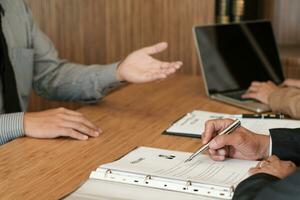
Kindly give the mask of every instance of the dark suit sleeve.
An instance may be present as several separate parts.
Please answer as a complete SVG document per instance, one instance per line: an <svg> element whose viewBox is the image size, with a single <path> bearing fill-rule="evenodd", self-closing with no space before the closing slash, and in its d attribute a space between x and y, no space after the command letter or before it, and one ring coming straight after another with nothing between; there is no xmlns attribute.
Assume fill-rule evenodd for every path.
<svg viewBox="0 0 300 200"><path fill-rule="evenodd" d="M300 162L300 128L296 129L271 129L270 132L272 140L272 154L277 156L282 160L289 160L293 162L298 166L299 166Z"/></svg>
<svg viewBox="0 0 300 200"><path fill-rule="evenodd" d="M262 173L254 175L245 180L238 185L234 194L233 200L291 200L298 200L300 196L300 170L298 170L286 178L281 180L274 176Z"/></svg>
<svg viewBox="0 0 300 200"><path fill-rule="evenodd" d="M297 171L285 179L281 180L274 176L267 174L262 173L254 175L246 179L237 186L233 199L236 200L261 200L266 199L279 200L287 199L291 200L295 199L299 199L300 193L300 170ZM278 156L282 160L289 160L293 161L296 165L300 165L300 129L271 129L270 132L272 140L272 154Z"/></svg>

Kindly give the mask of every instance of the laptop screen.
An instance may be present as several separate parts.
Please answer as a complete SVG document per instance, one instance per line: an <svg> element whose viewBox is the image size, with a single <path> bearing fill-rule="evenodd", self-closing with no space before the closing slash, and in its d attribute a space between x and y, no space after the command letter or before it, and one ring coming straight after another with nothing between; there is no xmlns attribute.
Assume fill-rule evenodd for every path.
<svg viewBox="0 0 300 200"><path fill-rule="evenodd" d="M261 81L265 81L270 80L278 84L283 81L283 75L274 35L270 22L266 21L260 21L256 22L249 22L223 25L201 26L195 28L195 35L202 63L202 72L204 76L209 94L240 90L246 90L254 80Z"/></svg>

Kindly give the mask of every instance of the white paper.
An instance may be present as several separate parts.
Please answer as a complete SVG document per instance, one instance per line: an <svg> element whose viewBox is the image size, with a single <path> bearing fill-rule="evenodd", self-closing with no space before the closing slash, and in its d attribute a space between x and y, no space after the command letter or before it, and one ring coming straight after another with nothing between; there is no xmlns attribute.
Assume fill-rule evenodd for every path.
<svg viewBox="0 0 300 200"><path fill-rule="evenodd" d="M129 172L133 174L141 174L178 180L187 181L189 180L193 182L228 187L235 186L250 175L248 173L248 168L256 166L257 161L251 161L231 159L221 162L212 161L207 155L200 155L190 162L184 163L184 161L192 154L183 152L165 150L145 147L141 147L126 155L121 159L112 163L106 164L101 166L100 169L110 169L113 171Z"/></svg>
<svg viewBox="0 0 300 200"><path fill-rule="evenodd" d="M168 129L167 128L167 132L185 134L199 136L203 133L206 121L209 120L219 118L234 118L234 115L225 114L223 113L219 113L200 111L196 111L189 113L179 120ZM269 135L269 129L278 128L300 128L300 120L271 119L248 119L242 118L240 119L242 126L256 133L260 134Z"/></svg>
<svg viewBox="0 0 300 200"><path fill-rule="evenodd" d="M75 192L69 196L64 199L67 200L156 200L154 199L170 200L216 200L216 198L204 197L196 195L189 194L171 191L150 188L133 185L106 181L100 180L90 179L84 184Z"/></svg>

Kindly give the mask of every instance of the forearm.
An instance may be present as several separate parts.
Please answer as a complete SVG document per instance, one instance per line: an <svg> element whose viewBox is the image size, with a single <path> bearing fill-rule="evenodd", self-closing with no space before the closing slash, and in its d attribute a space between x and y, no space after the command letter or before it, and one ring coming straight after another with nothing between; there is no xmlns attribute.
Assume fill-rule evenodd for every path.
<svg viewBox="0 0 300 200"><path fill-rule="evenodd" d="M24 113L15 113L11 114L1 114L0 117L0 145L2 145L6 143L19 137L20 137L24 136L23 121L24 117Z"/></svg>
<svg viewBox="0 0 300 200"><path fill-rule="evenodd" d="M36 76L34 82L34 87L38 94L44 97L49 99L62 100L74 101L91 102L95 102L102 98L107 92L116 87L120 85L120 83L117 79L116 74L116 70L119 63L108 65L97 65L87 66L76 64L68 63L64 63L57 67L53 66L56 70L49 71L50 66L49 68L44 70L49 70L44 76Z"/></svg>
<svg viewBox="0 0 300 200"><path fill-rule="evenodd" d="M271 108L274 112L281 112L289 115L293 118L298 119L300 119L300 91L299 89L291 88L281 88L270 95L268 100ZM285 99L284 100L284 101L281 100Z"/></svg>

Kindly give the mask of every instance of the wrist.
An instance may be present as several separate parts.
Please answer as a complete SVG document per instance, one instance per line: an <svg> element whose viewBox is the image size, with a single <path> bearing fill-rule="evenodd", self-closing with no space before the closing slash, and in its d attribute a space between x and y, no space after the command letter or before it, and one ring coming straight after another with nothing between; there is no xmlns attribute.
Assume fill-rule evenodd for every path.
<svg viewBox="0 0 300 200"><path fill-rule="evenodd" d="M117 66L116 71L116 77L118 81L120 81L121 82L126 80L123 78L120 68L121 69L122 62Z"/></svg>
<svg viewBox="0 0 300 200"><path fill-rule="evenodd" d="M270 136L259 136L262 138L257 138L260 140L257 140L261 143L259 144L260 148L259 148L260 150L260 154L259 152L260 158L258 159L264 159L269 157L271 152L270 151Z"/></svg>
<svg viewBox="0 0 300 200"><path fill-rule="evenodd" d="M24 113L23 126L24 131L24 135L27 136L28 128L28 115L31 115L28 113Z"/></svg>

